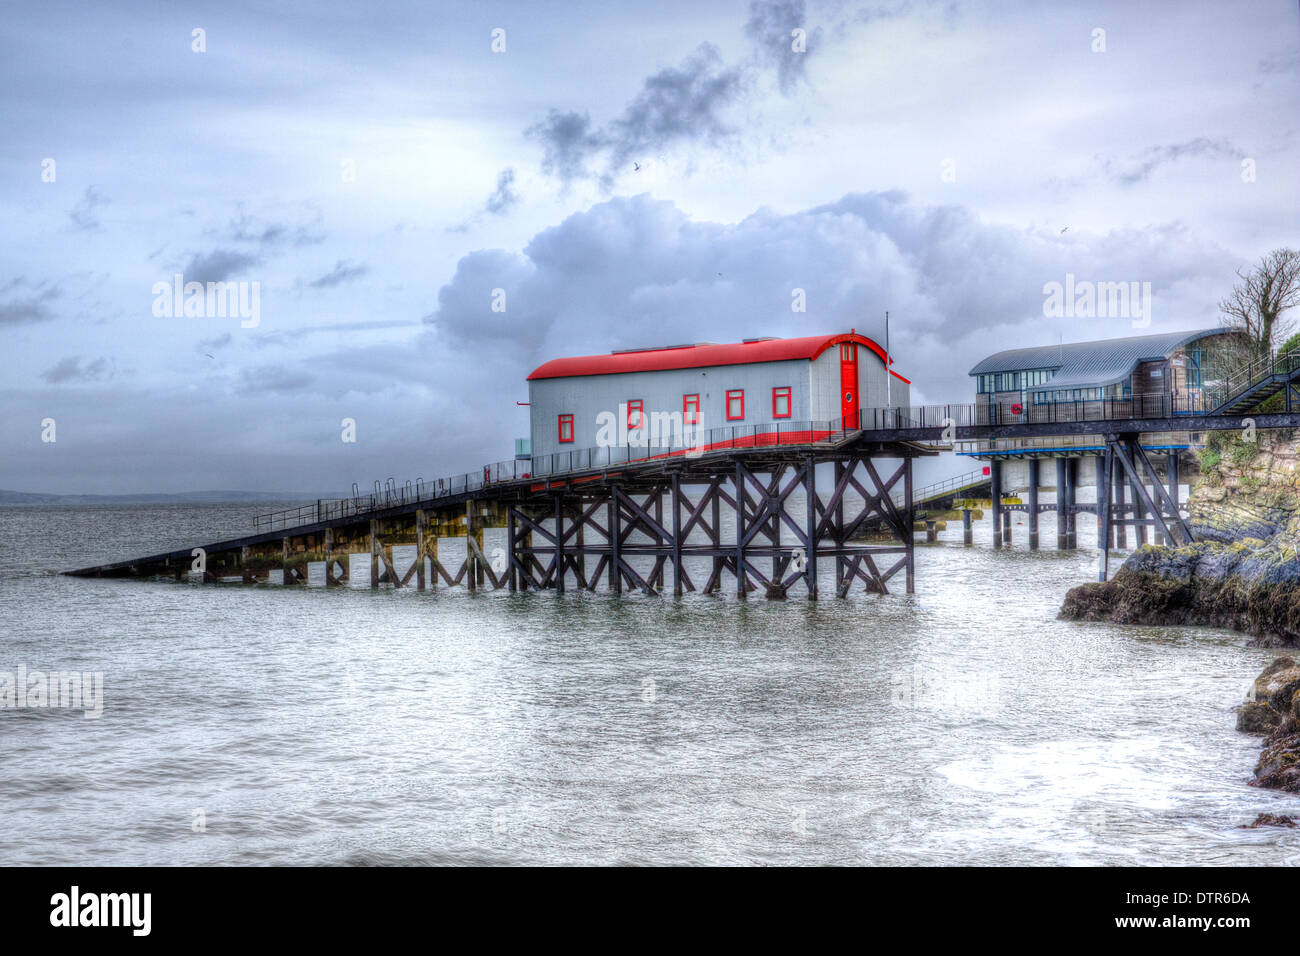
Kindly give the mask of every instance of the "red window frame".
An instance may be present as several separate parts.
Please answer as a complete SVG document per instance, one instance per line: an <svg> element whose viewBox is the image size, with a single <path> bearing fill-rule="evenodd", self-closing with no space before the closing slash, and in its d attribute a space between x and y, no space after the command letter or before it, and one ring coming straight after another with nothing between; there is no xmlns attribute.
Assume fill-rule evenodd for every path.
<svg viewBox="0 0 1300 956"><path fill-rule="evenodd" d="M574 415L570 414L559 414L557 424L557 438L559 443L574 443Z"/></svg>
<svg viewBox="0 0 1300 956"><path fill-rule="evenodd" d="M743 420L745 416L744 406L745 402L743 389L726 390L725 397L725 406L726 420L731 421L736 421ZM740 403L740 411L739 415L732 415L732 400L738 398Z"/></svg>
<svg viewBox="0 0 1300 956"><path fill-rule="evenodd" d="M843 343L840 347L840 356L842 362L851 363L856 360L856 343Z"/></svg>
<svg viewBox="0 0 1300 956"><path fill-rule="evenodd" d="M683 395L682 419L685 425L699 424L700 420L700 398L699 393Z"/></svg>
<svg viewBox="0 0 1300 956"><path fill-rule="evenodd" d="M792 387L786 386L784 387L774 387L772 391L772 414L773 418L792 418ZM785 408L784 412L778 411L778 401L783 398L785 403Z"/></svg>
<svg viewBox="0 0 1300 956"><path fill-rule="evenodd" d="M644 408L644 404L643 400L627 400L627 426L629 430L637 429L643 426L645 422Z"/></svg>

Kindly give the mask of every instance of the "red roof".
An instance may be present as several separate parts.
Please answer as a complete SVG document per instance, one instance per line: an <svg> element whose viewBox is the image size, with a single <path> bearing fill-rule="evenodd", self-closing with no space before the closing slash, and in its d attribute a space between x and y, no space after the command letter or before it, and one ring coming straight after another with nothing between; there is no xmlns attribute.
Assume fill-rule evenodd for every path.
<svg viewBox="0 0 1300 956"><path fill-rule="evenodd" d="M539 367L528 376L528 380L581 376L775 362L800 359L811 361L833 346L841 343L854 342L869 348L884 362L885 350L873 340L855 332L784 339L771 339L731 344L703 344L601 355L553 359ZM911 382L891 369L891 373L902 382Z"/></svg>

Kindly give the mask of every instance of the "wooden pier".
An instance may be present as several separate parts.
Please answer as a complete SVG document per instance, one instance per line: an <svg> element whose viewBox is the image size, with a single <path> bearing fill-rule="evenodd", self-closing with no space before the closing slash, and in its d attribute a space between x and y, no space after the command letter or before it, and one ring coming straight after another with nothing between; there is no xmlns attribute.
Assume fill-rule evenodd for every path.
<svg viewBox="0 0 1300 956"><path fill-rule="evenodd" d="M697 458L678 456L536 480L531 478L486 482L472 490L336 514L277 531L68 572L85 577L153 577L293 585L353 585L429 588L459 586L470 589L639 591L646 594L732 591L780 600L797 588L811 600L820 596L819 564L834 563L834 593L842 598L855 586L884 595L899 574L908 593L914 590L915 564L910 520L913 459L937 452L914 443L864 443L857 432L839 437L803 445L734 447ZM876 520L889 529L890 541L861 542L857 531ZM485 529L504 530L504 549L493 549L483 540ZM827 465L833 477L827 488L817 488L819 465Z"/></svg>
<svg viewBox="0 0 1300 956"><path fill-rule="evenodd" d="M1245 414L1231 398L1209 411L1161 396L1138 400L1059 403L1008 420L998 407L984 404L862 409L849 422L800 422L711 430L696 449L647 456L633 448L584 449L533 460L527 474L508 461L402 494L335 500L269 517L265 529L243 538L66 572L85 577L166 577L291 584L354 584L364 567L369 586L537 589L634 589L649 594L724 591L783 599L797 586L812 599L820 596L819 562L834 561L834 594L844 596L856 585L883 594L900 572L910 594L915 582L913 533L920 510L913 498L912 462L961 442L1101 435L1093 455L1100 492L1096 506L1077 502L1081 454L1064 451L1032 455L1029 502L1004 502L1000 462L994 454L988 482L996 546L1010 543L1012 510L1028 513L1030 546L1038 545L1040 514L1055 507L1058 548L1076 548L1078 514L1096 512L1102 544L1098 577L1107 577L1111 547L1123 547L1131 525L1141 545L1148 537L1181 545L1193 537L1179 510L1176 454L1168 459L1168 487L1161 481L1141 439L1151 434L1300 427L1300 404L1291 401L1300 379L1300 358L1265 367L1268 388L1286 388L1285 412ZM1044 507L1037 493L1042 457L1054 458L1060 505ZM498 555L482 538L487 528L503 529L506 541ZM832 471L829 487L818 487L819 465ZM458 539L455 559L438 548ZM971 541L970 510L963 517L966 541ZM863 531L886 536L885 542L864 539ZM953 487L950 497L975 491Z"/></svg>

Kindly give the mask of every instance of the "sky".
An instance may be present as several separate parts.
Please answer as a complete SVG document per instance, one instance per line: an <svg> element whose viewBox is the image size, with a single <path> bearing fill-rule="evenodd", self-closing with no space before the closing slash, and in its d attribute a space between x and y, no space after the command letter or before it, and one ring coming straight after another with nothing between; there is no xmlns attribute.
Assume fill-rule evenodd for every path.
<svg viewBox="0 0 1300 956"><path fill-rule="evenodd" d="M5 3L0 48L0 489L97 494L233 489L330 493L389 477L430 479L508 458L527 429L527 373L552 357L676 343L857 331L882 339L888 309L895 366L912 381L913 404L970 401L970 367L999 348L1214 326L1236 273L1273 248L1300 245L1300 6L1293 0L1142 3L862 3L821 0L613 2L82 2ZM1048 316L1044 285L1076 280L1151 284L1149 327L1130 316ZM240 283L249 307L243 314L172 314L174 275L187 281Z"/></svg>

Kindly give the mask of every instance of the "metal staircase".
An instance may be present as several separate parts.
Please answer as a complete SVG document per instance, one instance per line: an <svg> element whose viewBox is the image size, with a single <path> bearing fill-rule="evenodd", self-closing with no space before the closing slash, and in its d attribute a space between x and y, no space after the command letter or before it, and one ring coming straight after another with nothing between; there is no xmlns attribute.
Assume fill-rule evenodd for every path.
<svg viewBox="0 0 1300 956"><path fill-rule="evenodd" d="M1300 402L1296 387L1300 380L1300 347L1275 356L1254 360L1233 371L1212 389L1207 389L1206 406L1210 414L1242 414L1280 392L1286 391L1286 412L1292 411Z"/></svg>

